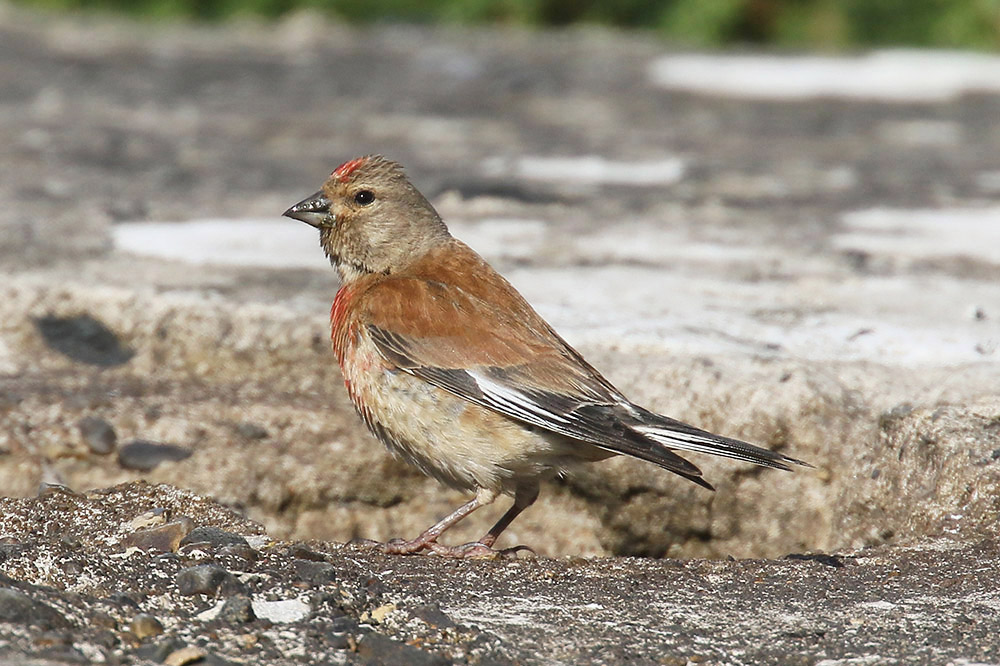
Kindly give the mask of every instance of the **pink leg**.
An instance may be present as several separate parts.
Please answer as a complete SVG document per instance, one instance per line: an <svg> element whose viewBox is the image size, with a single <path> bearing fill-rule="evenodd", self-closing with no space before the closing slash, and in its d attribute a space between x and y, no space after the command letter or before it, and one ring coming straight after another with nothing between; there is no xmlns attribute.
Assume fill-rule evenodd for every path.
<svg viewBox="0 0 1000 666"><path fill-rule="evenodd" d="M488 547L492 547L500 535L513 521L518 515L534 503L538 497L539 489L538 484L528 488L519 488L515 495L514 503L511 507L483 537L479 541L479 543Z"/></svg>
<svg viewBox="0 0 1000 666"><path fill-rule="evenodd" d="M426 530L418 537L409 541L394 539L385 544L385 552L392 554L412 554L432 547L439 536L478 508L493 503L499 494L496 490L479 489L476 496L471 500L458 508L446 517Z"/></svg>
<svg viewBox="0 0 1000 666"><path fill-rule="evenodd" d="M465 558L494 558L500 556L515 556L519 550L531 550L524 545L498 551L492 547L500 535L513 521L518 515L536 501L539 491L538 484L525 487L519 487L515 495L514 504L479 541L454 547L444 546L432 542L427 546L436 554L448 557Z"/></svg>

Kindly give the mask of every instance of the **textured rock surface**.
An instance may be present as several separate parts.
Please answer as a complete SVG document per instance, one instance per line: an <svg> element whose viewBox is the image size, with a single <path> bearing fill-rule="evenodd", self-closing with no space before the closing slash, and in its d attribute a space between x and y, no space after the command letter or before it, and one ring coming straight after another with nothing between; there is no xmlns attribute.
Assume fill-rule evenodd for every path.
<svg viewBox="0 0 1000 666"><path fill-rule="evenodd" d="M439 658L619 663L667 658L780 663L847 658L892 660L907 652L926 663L984 658L997 627L986 612L998 561L992 540L1000 511L1000 265L992 238L997 212L1000 96L984 93L924 104L835 101L758 102L680 93L651 83L647 69L668 50L661 44L607 33L471 33L392 28L351 31L302 15L276 27L197 28L44 18L0 6L0 235L0 493L5 499L0 546L6 652L59 662L106 653L155 660L239 659L255 644L275 659L339 649L337 660ZM328 347L325 314L337 284L307 232L274 256L276 214L308 193L343 159L372 151L399 158L459 235L484 253L593 364L642 405L809 460L817 469L787 474L698 459L719 492L708 493L645 464L619 459L584 468L546 486L539 502L513 525L502 545L529 544L542 556L776 557L815 550L842 553L839 560L649 562L635 559L458 564L425 558L391 559L325 544L263 546L192 529L211 525L236 534L332 541L413 535L465 499L393 460L364 431L348 404ZM205 579L228 597L178 596L176 574L202 564L228 571ZM215 606L226 627L218 646L203 643L194 617ZM477 537L506 507L496 505L451 535L458 542ZM153 442L176 455L129 457L135 441ZM180 488L134 486L94 491L139 479ZM177 220L222 218L199 232ZM391 593L368 590L368 579L388 585ZM576 622L565 642L554 627ZM128 548L172 553L147 557Z"/></svg>
<svg viewBox="0 0 1000 666"><path fill-rule="evenodd" d="M847 551L833 555L792 555L779 560L544 559L458 562L429 557L388 557L363 547L270 541L259 527L208 500L169 486L132 483L81 495L54 490L38 498L0 500L0 663L98 663L185 663L180 657L201 654L207 663L605 664L764 663L986 663L1000 650L1000 620L995 609L999 550L995 537L926 539L918 544ZM242 557L205 544L167 552L126 546L137 517L152 508L242 537L253 547ZM189 587L193 578L218 580L219 585Z"/></svg>

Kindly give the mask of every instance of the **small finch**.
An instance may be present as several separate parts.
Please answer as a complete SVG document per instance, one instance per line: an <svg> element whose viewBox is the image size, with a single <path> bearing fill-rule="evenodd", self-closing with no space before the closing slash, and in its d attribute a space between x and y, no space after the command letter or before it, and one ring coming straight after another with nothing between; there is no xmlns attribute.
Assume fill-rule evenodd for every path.
<svg viewBox="0 0 1000 666"><path fill-rule="evenodd" d="M520 513L537 499L540 481L573 465L625 454L648 461L711 490L700 469L672 451L680 450L712 454L784 470L807 463L738 440L716 435L633 404L554 331L501 275L465 244L453 237L433 207L409 181L398 164L377 155L346 161L333 172L321 190L283 213L318 228L322 247L343 282L331 308L332 343L350 398L367 426L388 448L427 474L452 487L475 492L475 497L412 540L394 539L383 545L388 553L430 552L451 557L485 557L511 552L492 549L498 537ZM502 494L513 495L513 505L479 541L459 546L438 544L440 535L478 508L491 503Z"/></svg>

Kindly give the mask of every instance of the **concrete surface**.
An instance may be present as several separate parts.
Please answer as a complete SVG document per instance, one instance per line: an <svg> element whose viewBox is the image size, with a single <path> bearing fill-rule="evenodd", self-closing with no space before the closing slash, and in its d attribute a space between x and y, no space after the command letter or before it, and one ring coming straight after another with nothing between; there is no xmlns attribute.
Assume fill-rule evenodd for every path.
<svg viewBox="0 0 1000 666"><path fill-rule="evenodd" d="M996 588L998 553L995 537L974 540L940 537L905 546L883 546L828 555L795 554L779 560L679 560L579 558L457 562L425 557L390 557L358 546L270 541L255 525L207 500L172 487L132 483L82 495L54 489L37 498L0 498L0 529L7 537L0 550L0 663L259 664L824 664L993 664L1000 646ZM171 533L181 545L158 546ZM40 533L29 527L40 519L48 528Z"/></svg>

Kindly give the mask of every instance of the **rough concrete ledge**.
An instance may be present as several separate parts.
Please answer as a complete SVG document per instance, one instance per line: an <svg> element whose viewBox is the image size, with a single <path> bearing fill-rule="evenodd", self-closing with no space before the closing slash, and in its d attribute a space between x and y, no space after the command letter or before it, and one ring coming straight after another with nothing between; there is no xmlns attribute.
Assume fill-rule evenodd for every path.
<svg viewBox="0 0 1000 666"><path fill-rule="evenodd" d="M905 545L820 554L793 554L779 560L532 559L458 562L427 556L387 556L363 547L327 543L272 541L257 525L204 498L168 485L130 483L80 495L53 487L37 498L0 499L0 663L403 664L897 664L987 663L1000 651L1000 625L996 594L998 544L993 536L955 542L945 536Z"/></svg>
<svg viewBox="0 0 1000 666"><path fill-rule="evenodd" d="M245 510L278 538L379 539L415 534L465 499L391 458L365 430L349 406L336 365L331 361L322 317L304 317L285 308L95 286L55 287L22 277L9 280L0 307L0 360L8 369L0 379L0 479L6 494L29 496L45 481L80 490L144 478L188 488ZM645 390L645 402L674 416L794 453L818 466L790 474L698 458L719 492L711 493L674 479L652 466L623 458L583 467L545 488L541 501L512 526L506 545L527 543L544 555L780 556L789 552L857 547L955 529L976 531L994 525L1000 512L1000 399L970 396L960 405L895 403L883 393L860 391L853 374L872 384L906 381L902 370L844 364L835 376L828 365L788 359L724 360L680 359L655 351L621 356L600 348L583 348L619 382ZM461 526L453 538L472 541L505 509L500 502Z"/></svg>

